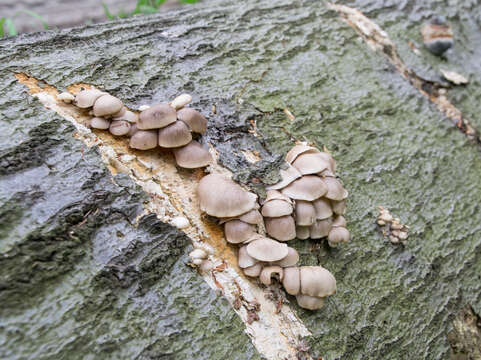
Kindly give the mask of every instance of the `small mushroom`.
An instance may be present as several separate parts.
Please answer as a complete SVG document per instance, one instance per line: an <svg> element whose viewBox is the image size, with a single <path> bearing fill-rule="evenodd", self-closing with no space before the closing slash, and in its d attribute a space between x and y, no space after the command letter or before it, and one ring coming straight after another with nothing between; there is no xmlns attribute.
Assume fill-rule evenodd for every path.
<svg viewBox="0 0 481 360"><path fill-rule="evenodd" d="M324 299L322 298L309 296L307 295L300 294L296 296L296 298L297 302L300 307L310 310L316 310L322 308L322 307L324 303Z"/></svg>
<svg viewBox="0 0 481 360"><path fill-rule="evenodd" d="M236 244L241 243L249 239L253 234L255 230L254 226L239 220L232 220L225 223L224 228L225 232L226 240L230 243Z"/></svg>
<svg viewBox="0 0 481 360"><path fill-rule="evenodd" d="M88 108L93 106L96 100L100 97L104 95L106 95L106 93L96 89L91 89L89 90L83 90L78 93L75 98L75 104L77 107L84 108Z"/></svg>
<svg viewBox="0 0 481 360"><path fill-rule="evenodd" d="M290 163L291 164L295 161L298 156L305 153L320 153L320 151L314 147L309 146L301 144L300 145L296 145L287 153L285 158L286 162Z"/></svg>
<svg viewBox="0 0 481 360"><path fill-rule="evenodd" d="M243 268L243 271L246 276L253 277L258 277L261 273L263 267L262 264L258 263L254 265L249 267Z"/></svg>
<svg viewBox="0 0 481 360"><path fill-rule="evenodd" d="M110 123L110 125L109 130L112 135L117 136L123 136L129 133L131 125L128 121L120 120L115 120Z"/></svg>
<svg viewBox="0 0 481 360"><path fill-rule="evenodd" d="M329 199L338 201L344 199L346 194L344 189L341 183L335 178L329 177L327 177L322 180L327 188L327 192L324 196Z"/></svg>
<svg viewBox="0 0 481 360"><path fill-rule="evenodd" d="M253 258L260 261L268 262L272 262L277 261L282 259L288 255L288 247L287 245L268 238L262 238L251 242L246 246L247 253Z"/></svg>
<svg viewBox="0 0 481 360"><path fill-rule="evenodd" d="M310 227L310 238L313 239L317 239L322 238L328 236L329 233L332 227L332 218L327 218L329 219L318 220L312 225Z"/></svg>
<svg viewBox="0 0 481 360"><path fill-rule="evenodd" d="M283 277L283 271L282 267L278 266L267 266L262 269L262 270L260 274L259 279L263 284L267 286L271 285L271 279L274 275L279 281L282 281Z"/></svg>
<svg viewBox="0 0 481 360"><path fill-rule="evenodd" d="M337 226L331 229L328 235L328 244L332 247L337 247L337 244L349 242L350 238L350 233L345 227Z"/></svg>
<svg viewBox="0 0 481 360"><path fill-rule="evenodd" d="M159 130L159 136L158 140L159 146L166 148L174 148L184 146L192 141L192 135L189 129L186 124L181 121L177 121Z"/></svg>
<svg viewBox="0 0 481 360"><path fill-rule="evenodd" d="M308 201L298 200L297 199L295 209L295 221L296 225L303 226L309 226L313 224L316 220L316 210L312 203Z"/></svg>
<svg viewBox="0 0 481 360"><path fill-rule="evenodd" d="M129 132L125 135L128 137L131 137L138 131L137 126L134 122L133 124L131 124Z"/></svg>
<svg viewBox="0 0 481 360"><path fill-rule="evenodd" d="M291 204L292 202L292 200L287 196L283 195L280 191L276 190L268 190L266 193L266 198L264 202L265 203L272 200L282 200L287 202Z"/></svg>
<svg viewBox="0 0 481 360"><path fill-rule="evenodd" d="M75 96L68 92L63 92L57 95L57 100L67 103L70 103L75 100Z"/></svg>
<svg viewBox="0 0 481 360"><path fill-rule="evenodd" d="M157 129L165 127L177 121L177 114L174 108L166 104L157 104L159 105L154 105L145 110L140 113L137 125L139 129L144 130L153 129Z"/></svg>
<svg viewBox="0 0 481 360"><path fill-rule="evenodd" d="M138 110L141 112L146 110L150 108L150 106L148 105L144 105L146 104L139 106Z"/></svg>
<svg viewBox="0 0 481 360"><path fill-rule="evenodd" d="M247 253L247 246L243 246L239 248L238 257L238 264L240 268L247 268L255 265L258 261L252 257Z"/></svg>
<svg viewBox="0 0 481 360"><path fill-rule="evenodd" d="M173 151L177 165L181 167L190 169L204 167L208 165L212 162L212 157L208 150L204 148L201 144L194 140L185 146L178 148L174 148Z"/></svg>
<svg viewBox="0 0 481 360"><path fill-rule="evenodd" d="M130 123L136 123L138 120L138 115L135 113L129 110L126 110L122 115L118 115L114 116L112 120L122 120L127 121Z"/></svg>
<svg viewBox="0 0 481 360"><path fill-rule="evenodd" d="M296 237L299 239L304 240L309 238L310 236L310 226L296 226Z"/></svg>
<svg viewBox="0 0 481 360"><path fill-rule="evenodd" d="M176 110L180 109L191 102L192 100L192 96L188 94L182 94L178 96L169 104Z"/></svg>
<svg viewBox="0 0 481 360"><path fill-rule="evenodd" d="M99 97L95 102L93 106L93 111L95 116L99 117L106 116L110 116L119 112L123 108L123 104L121 100L109 94L106 94Z"/></svg>
<svg viewBox="0 0 481 360"><path fill-rule="evenodd" d="M124 106L122 106L120 110L116 113L112 115L112 119L116 118L118 118L114 120L122 120L122 117L126 114L127 110L128 109Z"/></svg>
<svg viewBox="0 0 481 360"><path fill-rule="evenodd" d="M300 266L300 271L301 293L304 295L319 297L324 297L333 295L336 291L336 280L330 271L320 266Z"/></svg>
<svg viewBox="0 0 481 360"><path fill-rule="evenodd" d="M272 218L265 218L265 225L267 234L280 241L288 241L294 239L296 236L296 231L295 222L292 216L284 216Z"/></svg>
<svg viewBox="0 0 481 360"><path fill-rule="evenodd" d="M332 207L333 212L338 215L344 215L344 214L346 210L346 200L344 199L345 200L335 201L331 201Z"/></svg>
<svg viewBox="0 0 481 360"><path fill-rule="evenodd" d="M202 134L206 132L207 128L207 119L198 111L194 109L190 108L183 108L177 112L177 119L185 123L193 132Z"/></svg>
<svg viewBox="0 0 481 360"><path fill-rule="evenodd" d="M297 267L286 267L288 268L284 268L284 277L282 282L283 286L288 294L292 295L296 295L299 294L301 285L300 282L300 275L299 268Z"/></svg>
<svg viewBox="0 0 481 360"><path fill-rule="evenodd" d="M145 150L152 149L157 147L158 137L158 132L155 130L138 130L131 136L129 146L134 149Z"/></svg>
<svg viewBox="0 0 481 360"><path fill-rule="evenodd" d="M320 152L320 154L319 156L329 163L328 171L329 169L332 174L334 174L335 173L337 166L336 162L332 156L332 155L326 152Z"/></svg>
<svg viewBox="0 0 481 360"><path fill-rule="evenodd" d="M90 120L90 126L95 129L100 129L104 130L109 129L110 125L110 120L103 118L99 117L95 117Z"/></svg>
<svg viewBox="0 0 481 360"><path fill-rule="evenodd" d="M189 257L190 257L193 259L203 259L207 258L207 254L204 250L200 249L195 249L189 253Z"/></svg>
<svg viewBox="0 0 481 360"><path fill-rule="evenodd" d="M313 205L315 209L316 213L316 219L322 220L331 217L333 214L333 210L329 201L329 200L322 198L320 198L313 201Z"/></svg>
<svg viewBox="0 0 481 360"><path fill-rule="evenodd" d="M297 251L294 248L288 247L288 255L284 258L278 261L272 263L272 265L277 265L282 267L284 267L282 268L295 266L299 260L299 255Z"/></svg>
<svg viewBox="0 0 481 360"><path fill-rule="evenodd" d="M288 202L283 200L274 199L265 203L262 207L261 212L264 217L278 217L292 214L293 210L293 209L292 205Z"/></svg>
<svg viewBox="0 0 481 360"><path fill-rule="evenodd" d="M297 200L301 200L312 201L319 198L327 193L327 188L324 184L324 180L317 176L313 175L306 175L296 180L283 189L282 188L282 193L287 196L293 199Z"/></svg>
<svg viewBox="0 0 481 360"><path fill-rule="evenodd" d="M257 203L257 195L246 191L230 179L218 174L210 174L202 178L198 186L197 191L200 203L201 210L212 216L221 218L226 217L232 217L241 215L253 209Z"/></svg>
<svg viewBox="0 0 481 360"><path fill-rule="evenodd" d="M322 153L317 152L307 152L298 156L295 161L292 162L292 165L298 169L301 174L306 175L311 174L315 174L324 170L328 168L331 164L322 155Z"/></svg>
<svg viewBox="0 0 481 360"><path fill-rule="evenodd" d="M345 216L337 216L334 220L332 224L332 227L346 227L347 223L344 217Z"/></svg>
<svg viewBox="0 0 481 360"><path fill-rule="evenodd" d="M281 181L276 184L267 187L267 190L271 191L274 190L279 190L285 187L291 183L295 180L301 177L302 175L296 168L289 164L288 163L288 168L284 170L285 169L280 170Z"/></svg>
<svg viewBox="0 0 481 360"><path fill-rule="evenodd" d="M249 224L256 225L262 224L264 220L261 214L257 209L254 209L246 213L236 217L225 218L221 219L219 223L222 224L232 220L237 219Z"/></svg>

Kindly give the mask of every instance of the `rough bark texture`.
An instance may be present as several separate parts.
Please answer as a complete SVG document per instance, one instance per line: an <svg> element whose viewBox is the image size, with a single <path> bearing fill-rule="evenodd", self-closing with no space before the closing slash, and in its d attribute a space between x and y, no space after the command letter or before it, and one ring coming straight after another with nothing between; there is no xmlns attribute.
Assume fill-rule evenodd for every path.
<svg viewBox="0 0 481 360"><path fill-rule="evenodd" d="M168 100L183 91L194 94L194 105L210 116L206 140L218 150L220 162L234 173L237 180L260 190L259 180L274 183L281 159L296 139L327 147L338 161L340 177L350 193L347 218L353 241L335 250L315 241L295 241L289 244L299 250L302 264L322 264L337 276L338 292L321 311L308 312L292 305L311 332L309 354L326 358L449 359L450 350L447 338L455 315L469 303L475 313L481 314L481 228L479 219L481 160L479 149L438 112L434 106L395 71L382 55L372 52L337 14L318 1L223 1L150 17L135 18L60 32L49 32L0 41L0 160L1 168L0 203L0 357L12 359L95 358L184 359L260 358L233 311L185 263L190 241L180 232L150 216L137 220L145 197L126 176L111 177L95 149L85 149L73 136L73 127L31 98L13 75L19 71L62 89L77 82L94 84L121 98L131 107ZM470 85L452 90L451 100L480 129L481 118L476 101L480 96L481 9L470 0L450 6L432 1L394 5L359 0L354 5L386 30L399 48L402 58L422 76L436 76L435 68L448 66L470 76ZM421 47L419 25L435 12L445 13L455 29L456 44L443 61L432 56ZM411 229L407 246L392 246L375 225L378 204L387 208ZM241 151L258 151L262 160L252 164ZM411 52L407 41L417 41L422 55L418 57ZM285 116L287 107L296 119ZM214 104L218 113L209 113Z"/></svg>

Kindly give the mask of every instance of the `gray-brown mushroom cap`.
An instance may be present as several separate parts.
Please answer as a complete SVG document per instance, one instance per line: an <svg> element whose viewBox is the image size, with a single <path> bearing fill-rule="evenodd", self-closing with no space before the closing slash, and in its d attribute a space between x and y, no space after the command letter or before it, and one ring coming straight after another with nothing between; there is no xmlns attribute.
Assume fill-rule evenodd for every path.
<svg viewBox="0 0 481 360"><path fill-rule="evenodd" d="M282 194L280 191L276 190L267 190L266 194L266 198L264 202L265 203L272 200L283 200L289 202L287 203L292 203L292 200L288 197Z"/></svg>
<svg viewBox="0 0 481 360"><path fill-rule="evenodd" d="M272 265L277 265L282 267L284 267L282 268L295 266L299 260L299 255L297 251L293 248L292 247L288 247L288 255L284 258L278 261L272 263Z"/></svg>
<svg viewBox="0 0 481 360"><path fill-rule="evenodd" d="M95 102L93 106L93 112L95 116L99 117L106 116L110 116L119 112L123 108L123 104L121 100L109 94L106 94L99 97Z"/></svg>
<svg viewBox="0 0 481 360"><path fill-rule="evenodd" d="M83 90L78 93L75 98L75 105L80 108L85 108L92 107L97 99L101 96L106 95L106 93L101 91L97 89L91 89L87 90Z"/></svg>
<svg viewBox="0 0 481 360"><path fill-rule="evenodd" d="M269 218L265 218L265 225L267 234L276 239L280 241L288 241L294 239L296 236L296 230L294 218L291 216L280 216L282 217Z"/></svg>
<svg viewBox="0 0 481 360"><path fill-rule="evenodd" d="M109 129L110 133L114 135L115 136L123 136L129 133L130 129L131 126L129 122L122 120L115 120L111 122Z"/></svg>
<svg viewBox="0 0 481 360"><path fill-rule="evenodd" d="M139 129L144 130L153 129L157 129L162 128L176 122L177 120L177 114L174 108L167 104L157 104L159 105L154 105L147 109L141 112L137 124Z"/></svg>
<svg viewBox="0 0 481 360"><path fill-rule="evenodd" d="M249 267L243 268L243 271L246 276L253 277L257 277L259 276L261 272L263 267L262 264L258 263L254 265Z"/></svg>
<svg viewBox="0 0 481 360"><path fill-rule="evenodd" d="M283 200L274 199L265 203L262 207L261 212L264 217L278 217L292 214L294 209L292 205L288 202Z"/></svg>
<svg viewBox="0 0 481 360"><path fill-rule="evenodd" d="M225 223L224 227L226 240L230 243L236 244L241 243L249 239L253 234L255 230L255 227L240 220L232 220Z"/></svg>
<svg viewBox="0 0 481 360"><path fill-rule="evenodd" d="M181 167L190 169L204 167L210 164L213 160L211 155L208 150L204 148L201 144L194 140L185 146L178 148L174 148L173 151L177 165Z"/></svg>
<svg viewBox="0 0 481 360"><path fill-rule="evenodd" d="M301 290L301 294L318 297L324 297L329 296L335 294L336 290L336 280L330 271L320 266L302 266L300 268Z"/></svg>
<svg viewBox="0 0 481 360"><path fill-rule="evenodd" d="M299 239L304 240L309 238L310 236L310 226L296 226L296 237Z"/></svg>
<svg viewBox="0 0 481 360"><path fill-rule="evenodd" d="M318 152L308 152L300 155L291 164L297 169L298 169L301 174L306 175L311 174L315 174L322 171L326 169L330 166L329 162Z"/></svg>
<svg viewBox="0 0 481 360"><path fill-rule="evenodd" d="M285 158L286 162L292 164L296 159L299 155L309 152L312 153L320 153L320 151L314 147L309 146L300 144L302 145L296 145L287 153Z"/></svg>
<svg viewBox="0 0 481 360"><path fill-rule="evenodd" d="M313 224L316 220L316 210L311 202L301 200L297 200L295 208L295 219L296 225L303 226L309 226Z"/></svg>
<svg viewBox="0 0 481 360"><path fill-rule="evenodd" d="M344 215L344 214L346 210L346 200L344 199L345 200L335 201L331 201L332 205L332 209L334 213L340 215Z"/></svg>
<svg viewBox="0 0 481 360"><path fill-rule="evenodd" d="M271 284L271 280L274 275L278 280L282 281L283 277L283 271L282 267L278 266L267 266L262 269L262 270L260 274L259 279L264 285L268 286Z"/></svg>
<svg viewBox="0 0 481 360"><path fill-rule="evenodd" d="M316 213L316 219L322 220L330 217L333 215L333 211L330 203L328 199L320 198L313 201L313 205L315 209Z"/></svg>
<svg viewBox="0 0 481 360"><path fill-rule="evenodd" d="M201 210L212 216L221 218L238 216L252 210L257 205L257 195L246 191L230 179L218 174L211 174L202 178L198 185L197 192L199 198Z"/></svg>
<svg viewBox="0 0 481 360"><path fill-rule="evenodd" d="M299 294L300 290L300 277L299 268L297 267L286 267L288 268L284 268L284 277L282 282L283 286L288 294L292 295L296 295Z"/></svg>
<svg viewBox="0 0 481 360"><path fill-rule="evenodd" d="M275 184L268 187L267 186L267 190L279 190L285 187L291 183L295 180L301 177L302 175L296 168L289 164L288 165L287 169L281 169L280 171L281 181Z"/></svg>
<svg viewBox="0 0 481 360"><path fill-rule="evenodd" d="M129 146L134 149L145 150L152 149L157 147L158 139L158 134L157 130L137 130L130 138Z"/></svg>
<svg viewBox="0 0 481 360"><path fill-rule="evenodd" d="M345 216L337 216L334 220L332 224L333 227L346 227L347 223L344 217Z"/></svg>
<svg viewBox="0 0 481 360"><path fill-rule="evenodd" d="M131 137L138 131L137 126L135 123L132 123L130 127L130 129L128 133L126 135L127 137Z"/></svg>
<svg viewBox="0 0 481 360"><path fill-rule="evenodd" d="M253 209L253 210L239 216L235 217L224 218L219 221L220 224L222 224L232 220L237 219L249 224L256 225L262 224L264 223L264 219L261 214L257 209Z"/></svg>
<svg viewBox="0 0 481 360"><path fill-rule="evenodd" d="M296 296L296 298L297 302L300 307L310 310L317 310L323 307L324 302L324 298L314 297L306 295L300 294Z"/></svg>
<svg viewBox="0 0 481 360"><path fill-rule="evenodd" d="M192 135L187 125L181 121L177 121L159 130L159 134L158 141L159 146L166 148L174 148L184 146L192 141Z"/></svg>
<svg viewBox="0 0 481 360"><path fill-rule="evenodd" d="M326 160L328 163L329 161L329 165L328 169L333 173L335 173L337 166L336 162L332 156L332 155L326 152L320 152L320 156Z"/></svg>
<svg viewBox="0 0 481 360"><path fill-rule="evenodd" d="M332 218L327 218L329 219L317 220L310 228L310 238L313 239L317 239L322 238L328 236L330 229L331 231L332 225Z"/></svg>
<svg viewBox="0 0 481 360"><path fill-rule="evenodd" d="M135 113L129 110L126 110L123 114L114 116L113 119L114 120L124 120L129 122L130 123L136 123L138 120L138 115Z"/></svg>
<svg viewBox="0 0 481 360"><path fill-rule="evenodd" d="M103 118L99 117L95 117L90 120L90 126L95 129L100 129L104 130L109 129L110 125L110 120Z"/></svg>
<svg viewBox="0 0 481 360"><path fill-rule="evenodd" d="M246 248L248 254L252 257L260 261L268 262L272 262L277 261L282 259L288 255L288 249L287 245L268 238L262 238L249 243Z"/></svg>
<svg viewBox="0 0 481 360"><path fill-rule="evenodd" d="M327 189L327 192L324 196L329 199L338 201L344 199L345 197L345 191L341 183L336 178L330 177L324 177L323 181Z"/></svg>
<svg viewBox="0 0 481 360"><path fill-rule="evenodd" d="M238 257L238 264L240 268L247 268L255 265L259 262L247 253L247 246L243 246L239 248Z"/></svg>
<svg viewBox="0 0 481 360"><path fill-rule="evenodd" d="M327 193L327 188L324 184L323 180L319 177L314 175L306 175L296 180L283 189L282 188L282 193L287 196L293 199L297 200L301 200L312 201L319 198Z"/></svg>
<svg viewBox="0 0 481 360"><path fill-rule="evenodd" d="M328 238L328 242L331 247L335 247L340 243L344 243L349 242L350 238L350 234L348 230L344 227L333 227L329 233Z"/></svg>
<svg viewBox="0 0 481 360"><path fill-rule="evenodd" d="M183 108L177 111L177 119L185 123L193 132L202 134L206 132L207 128L207 119L198 111L194 109L190 108Z"/></svg>

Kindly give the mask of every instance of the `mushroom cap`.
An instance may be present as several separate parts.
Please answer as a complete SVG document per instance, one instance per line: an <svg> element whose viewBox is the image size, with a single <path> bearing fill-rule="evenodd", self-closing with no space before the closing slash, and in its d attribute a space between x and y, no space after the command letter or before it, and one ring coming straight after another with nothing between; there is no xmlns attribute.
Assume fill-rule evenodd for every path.
<svg viewBox="0 0 481 360"><path fill-rule="evenodd" d="M267 190L279 190L285 187L291 183L295 180L301 177L302 175L296 168L289 164L288 165L287 169L281 169L280 171L281 181L276 184L267 187Z"/></svg>
<svg viewBox="0 0 481 360"><path fill-rule="evenodd" d="M110 116L119 112L123 108L123 104L121 100L109 94L106 94L99 97L95 102L93 106L93 111L95 116L99 117L106 116Z"/></svg>
<svg viewBox="0 0 481 360"><path fill-rule="evenodd" d="M258 263L254 265L246 268L243 268L243 271L246 276L253 277L257 277L259 276L261 272L263 267L262 264Z"/></svg>
<svg viewBox="0 0 481 360"><path fill-rule="evenodd" d="M117 115L113 117L113 120L123 120L127 121L131 123L136 123L138 119L138 114L135 113L129 110L126 110L125 113L119 116Z"/></svg>
<svg viewBox="0 0 481 360"><path fill-rule="evenodd" d="M75 98L75 103L77 107L83 108L87 108L93 106L95 102L100 96L105 95L107 94L97 89L90 89L88 90L83 90L78 93Z"/></svg>
<svg viewBox="0 0 481 360"><path fill-rule="evenodd" d="M316 213L316 219L322 220L328 218L332 216L333 212L331 205L331 204L328 199L322 198L320 198L313 201L313 205L315 209Z"/></svg>
<svg viewBox="0 0 481 360"><path fill-rule="evenodd" d="M178 148L174 148L173 151L177 165L183 168L190 168L188 169L204 167L208 165L212 162L212 157L208 150L203 147L199 142L194 140L185 146Z"/></svg>
<svg viewBox="0 0 481 360"><path fill-rule="evenodd" d="M203 134L207 129L207 119L198 111L194 109L190 108L183 108L177 112L177 119L185 123L193 132Z"/></svg>
<svg viewBox="0 0 481 360"><path fill-rule="evenodd" d="M207 258L207 253L203 250L198 248L196 249L195 249L189 253L189 257L190 257L193 259L203 259Z"/></svg>
<svg viewBox="0 0 481 360"><path fill-rule="evenodd" d="M131 137L138 131L137 126L135 123L132 123L130 127L130 129L128 133L126 135L127 137Z"/></svg>
<svg viewBox="0 0 481 360"><path fill-rule="evenodd" d="M273 275L277 275L278 280L282 281L283 277L283 271L282 267L278 266L267 266L262 269L262 270L260 274L259 279L263 284L267 286L271 284L271 279Z"/></svg>
<svg viewBox="0 0 481 360"><path fill-rule="evenodd" d="M282 200L275 199L264 203L262 207L261 212L264 217L278 217L292 214L293 210L293 206L289 202Z"/></svg>
<svg viewBox="0 0 481 360"><path fill-rule="evenodd" d="M344 199L345 197L345 191L341 183L336 178L330 177L326 177L322 179L324 183L327 188L327 192L324 196L329 199L338 201Z"/></svg>
<svg viewBox="0 0 481 360"><path fill-rule="evenodd" d="M143 130L154 129L159 129L176 122L177 120L177 114L174 108L173 108L167 104L158 104L152 106L145 110L140 113L139 118L137 123L139 129Z"/></svg>
<svg viewBox="0 0 481 360"><path fill-rule="evenodd" d="M237 220L232 220L225 223L224 228L226 240L230 243L236 244L241 243L249 239L253 234L255 230L255 227L242 221L235 219Z"/></svg>
<svg viewBox="0 0 481 360"><path fill-rule="evenodd" d="M319 153L320 151L314 147L309 146L301 144L300 145L296 145L286 154L285 161L291 164L296 160L296 158L300 155L308 152L313 153Z"/></svg>
<svg viewBox="0 0 481 360"><path fill-rule="evenodd" d="M350 234L348 230L344 227L333 227L329 233L328 238L328 242L331 247L335 247L340 243L344 243L349 242L350 238Z"/></svg>
<svg viewBox="0 0 481 360"><path fill-rule="evenodd" d="M258 261L252 257L247 253L247 246L243 246L239 248L238 257L238 264L240 268L247 268L252 266L258 263Z"/></svg>
<svg viewBox="0 0 481 360"><path fill-rule="evenodd" d="M246 213L236 217L225 218L221 219L219 223L222 224L227 222L231 220L237 219L249 224L256 225L263 224L264 220L261 214L257 209L254 209Z"/></svg>
<svg viewBox="0 0 481 360"><path fill-rule="evenodd" d="M346 227L347 223L344 217L345 216L337 216L334 220L332 224L332 227Z"/></svg>
<svg viewBox="0 0 481 360"><path fill-rule="evenodd" d="M277 265L282 267L284 267L282 268L295 266L299 260L299 255L297 251L293 248L292 247L288 247L288 255L284 258L278 261L272 263L272 265Z"/></svg>
<svg viewBox="0 0 481 360"><path fill-rule="evenodd" d="M293 239L296 237L295 222L292 216L286 215L288 216L284 216L272 218L266 218L265 221L266 232L272 237L280 241L288 241Z"/></svg>
<svg viewBox="0 0 481 360"><path fill-rule="evenodd" d="M324 153L316 152L306 152L299 155L291 164L297 169L298 169L301 174L306 175L311 174L315 174L324 170L328 168L330 165L329 161L322 155Z"/></svg>
<svg viewBox="0 0 481 360"><path fill-rule="evenodd" d="M293 199L300 200L312 201L319 198L327 193L327 188L324 184L324 180L319 177L314 175L306 175L296 180L283 189L282 188L282 193L287 196Z"/></svg>
<svg viewBox="0 0 481 360"><path fill-rule="evenodd" d="M310 236L310 226L296 226L296 237L299 239L304 240L309 238Z"/></svg>
<svg viewBox="0 0 481 360"><path fill-rule="evenodd" d="M288 247L287 245L268 238L262 238L251 242L246 246L247 253L253 258L260 261L268 262L272 262L277 261L282 259L288 255Z"/></svg>
<svg viewBox="0 0 481 360"><path fill-rule="evenodd" d="M344 198L343 200L337 201L331 201L333 213L340 215L344 215L344 214L346 210L346 201Z"/></svg>
<svg viewBox="0 0 481 360"><path fill-rule="evenodd" d="M313 224L316 220L316 211L313 204L309 201L297 200L295 207L295 219L296 225L303 226L309 226Z"/></svg>
<svg viewBox="0 0 481 360"><path fill-rule="evenodd" d="M336 162L332 156L332 155L326 152L320 152L320 154L319 156L325 159L325 161L329 163L328 169L333 173L335 173L337 166Z"/></svg>
<svg viewBox="0 0 481 360"><path fill-rule="evenodd" d="M317 239L322 238L328 236L330 229L331 231L332 225L332 218L327 218L329 219L317 220L310 228L310 238L313 239Z"/></svg>
<svg viewBox="0 0 481 360"><path fill-rule="evenodd" d="M125 115L126 111L127 113L127 108L125 106L121 106L123 107L116 113L112 115L112 118L120 118ZM117 120L123 120L121 119L114 119Z"/></svg>
<svg viewBox="0 0 481 360"><path fill-rule="evenodd" d="M297 302L300 307L310 310L316 310L322 308L322 307L324 303L324 299L322 298L309 296L307 295L300 294L296 296L296 298Z"/></svg>
<svg viewBox="0 0 481 360"><path fill-rule="evenodd" d="M159 135L158 140L159 146L166 148L172 148L184 146L192 141L192 135L187 125L181 121L177 121L159 130Z"/></svg>
<svg viewBox="0 0 481 360"><path fill-rule="evenodd" d="M180 109L191 102L192 100L192 96L188 94L184 93L176 97L170 104L173 108L177 110Z"/></svg>
<svg viewBox="0 0 481 360"><path fill-rule="evenodd" d="M123 136L129 133L130 129L131 126L129 122L124 120L115 120L110 123L110 125L109 130L112 135L117 136Z"/></svg>
<svg viewBox="0 0 481 360"><path fill-rule="evenodd" d="M93 117L90 121L90 126L95 129L100 129L104 130L109 129L110 125L110 120L104 118L98 117Z"/></svg>
<svg viewBox="0 0 481 360"><path fill-rule="evenodd" d="M321 266L301 266L300 269L301 293L304 295L319 297L324 297L329 296L335 294L336 290L336 280L331 272Z"/></svg>
<svg viewBox="0 0 481 360"><path fill-rule="evenodd" d="M255 208L257 197L255 194L246 191L233 181L228 178L218 174L211 174L202 178L198 185L197 192L199 198L201 210L212 216L221 218L238 216L247 212Z"/></svg>
<svg viewBox="0 0 481 360"><path fill-rule="evenodd" d="M157 147L158 139L158 132L155 130L138 130L131 136L129 146L134 149L145 150L152 149Z"/></svg>
<svg viewBox="0 0 481 360"><path fill-rule="evenodd" d="M266 198L264 202L265 203L272 200L283 200L289 202L287 203L292 203L292 200L288 197L282 194L280 191L276 190L268 190L266 194Z"/></svg>
<svg viewBox="0 0 481 360"><path fill-rule="evenodd" d="M318 173L319 176L324 177L335 177L335 173L331 170L328 168Z"/></svg>
<svg viewBox="0 0 481 360"><path fill-rule="evenodd" d="M299 294L300 290L300 276L299 267L286 267L288 268L284 268L284 277L282 283L287 293L291 295L295 295Z"/></svg>

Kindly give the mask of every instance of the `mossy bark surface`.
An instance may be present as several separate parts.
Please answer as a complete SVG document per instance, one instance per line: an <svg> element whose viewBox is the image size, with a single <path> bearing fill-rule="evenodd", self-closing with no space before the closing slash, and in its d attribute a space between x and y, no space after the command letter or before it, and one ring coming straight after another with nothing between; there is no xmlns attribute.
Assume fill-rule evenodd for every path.
<svg viewBox="0 0 481 360"><path fill-rule="evenodd" d="M209 128L204 140L218 149L220 162L234 173L237 180L261 192L264 183L274 183L284 154L296 140L305 140L331 151L338 162L340 178L350 193L347 216L352 242L334 250L317 241L295 241L288 244L299 250L302 264L321 264L337 276L338 292L321 311L309 312L292 303L311 333L309 354L326 358L449 359L448 335L455 314L468 303L477 314L481 313L480 151L425 98L394 70L383 56L372 52L340 17L319 1L221 1L151 17L139 17L66 31L27 35L0 41L0 237L0 357L12 359L105 358L240 359L261 358L244 332L244 325L221 297L214 293L192 269L186 266L189 240L183 233L157 220L153 215L135 220L143 210L144 194L127 176L111 176L94 148L88 149L72 136L74 127L30 97L13 75L20 71L61 89L78 82L93 84L121 98L130 107L166 101L185 91L194 95L193 105L209 116ZM412 6L390 6L361 0L354 4L385 29L396 44L405 62L424 76L443 64L471 77L468 86L451 90L452 100L479 129L481 120L475 99L481 91L479 62L481 9L466 1L445 9L454 28L456 45L442 61L422 50L419 57L410 53L407 40L419 41L419 26L441 6L432 0L419 12ZM407 246L393 246L375 226L378 204L384 206L411 228ZM262 160L252 165L240 151L257 151ZM285 115L286 108L295 116L294 121Z"/></svg>

